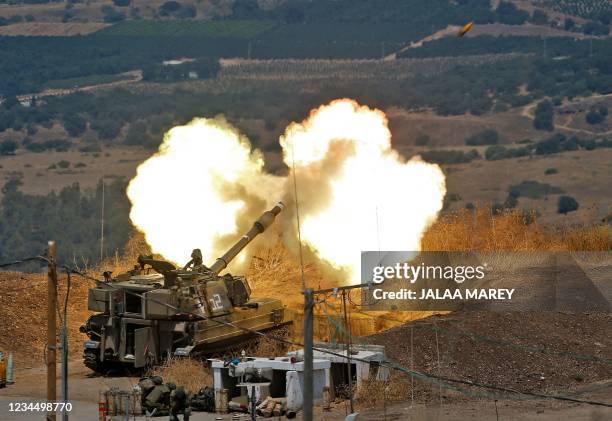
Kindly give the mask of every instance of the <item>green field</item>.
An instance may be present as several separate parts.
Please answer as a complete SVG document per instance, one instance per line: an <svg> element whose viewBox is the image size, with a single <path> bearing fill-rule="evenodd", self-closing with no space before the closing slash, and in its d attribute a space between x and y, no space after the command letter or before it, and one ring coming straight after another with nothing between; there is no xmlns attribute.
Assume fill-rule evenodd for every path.
<svg viewBox="0 0 612 421"><path fill-rule="evenodd" d="M105 28L95 33L97 35L138 36L192 37L249 39L259 35L275 27L277 23L273 21L239 20L215 21L163 21L141 20L139 21L128 21L119 23L110 27Z"/></svg>

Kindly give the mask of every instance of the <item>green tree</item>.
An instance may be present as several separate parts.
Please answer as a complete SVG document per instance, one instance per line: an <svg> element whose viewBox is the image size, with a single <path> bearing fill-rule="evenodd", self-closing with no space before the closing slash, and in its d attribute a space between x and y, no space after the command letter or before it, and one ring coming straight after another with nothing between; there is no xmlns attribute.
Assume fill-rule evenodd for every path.
<svg viewBox="0 0 612 421"><path fill-rule="evenodd" d="M508 150L506 147L499 145L495 145L488 147L485 151L485 159L488 160L498 160L508 158L509 155Z"/></svg>
<svg viewBox="0 0 612 421"><path fill-rule="evenodd" d="M91 124L91 128L98 133L98 136L102 139L111 140L117 137L121 130L123 123L116 119L106 118L108 119L94 120Z"/></svg>
<svg viewBox="0 0 612 421"><path fill-rule="evenodd" d="M548 15L543 11L539 9L535 9L531 17L531 22L536 25L546 25L548 22Z"/></svg>
<svg viewBox="0 0 612 421"><path fill-rule="evenodd" d="M576 199L570 196L560 196L558 202L558 213L565 214L575 211L579 208L579 204Z"/></svg>
<svg viewBox="0 0 612 421"><path fill-rule="evenodd" d="M529 14L526 12L517 8L514 4L506 1L502 1L499 5L496 11L500 22L505 24L514 25L521 25L529 18Z"/></svg>
<svg viewBox="0 0 612 421"><path fill-rule="evenodd" d="M71 137L75 137L79 136L84 133L87 127L87 123L85 119L79 114L72 114L64 115L63 120L63 125L66 131Z"/></svg>
<svg viewBox="0 0 612 421"><path fill-rule="evenodd" d="M466 138L465 143L466 145L473 146L492 145L497 144L498 140L499 140L499 136L497 131L493 129L487 129L483 131L475 134Z"/></svg>
<svg viewBox="0 0 612 421"><path fill-rule="evenodd" d="M548 100L544 100L539 102L535 110L535 115L533 123L534 128L538 130L554 131L554 108L552 102Z"/></svg>
<svg viewBox="0 0 612 421"><path fill-rule="evenodd" d="M0 155L13 155L18 147L17 142L11 139L7 139L1 142L0 143Z"/></svg>
<svg viewBox="0 0 612 421"><path fill-rule="evenodd" d="M606 107L601 107L599 108L591 108L587 113L585 117L586 122L592 125L598 124L603 122L605 120L608 111Z"/></svg>

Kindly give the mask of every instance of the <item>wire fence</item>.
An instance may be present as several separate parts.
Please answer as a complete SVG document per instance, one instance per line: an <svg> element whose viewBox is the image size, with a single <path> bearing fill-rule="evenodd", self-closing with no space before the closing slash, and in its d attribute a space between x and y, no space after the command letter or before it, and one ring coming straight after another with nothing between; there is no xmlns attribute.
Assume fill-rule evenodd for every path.
<svg viewBox="0 0 612 421"><path fill-rule="evenodd" d="M484 397L492 399L506 398L510 397L521 400L533 398L564 401L599 406L612 407L612 403L574 398L570 396L526 391L480 382L442 376L405 367L388 358L379 365L406 374L421 381L455 391L471 397ZM193 316L197 319L206 320L221 325L232 327L245 333L261 337L284 344L303 348L305 344L266 332L262 332L242 326L217 318L204 316L198 313L183 311L172 305L132 291L124 290L126 294L136 296L145 301L150 301L178 312ZM541 347L527 346L520 345L528 351L535 352L547 352L552 355L595 361L610 364L609 360L593 356L569 353L552 352ZM345 359L369 364L370 361L332 351L325 348L313 347L318 352ZM494 343L501 346L519 346L519 345L496 340L482 335L477 335L470 332L454 332L452 333L470 336L476 339ZM47 258L41 255L0 264L0 268L10 267L36 260L50 262ZM67 275L74 274L88 280L97 282L101 281L77 269L62 264L62 267ZM348 329L327 313L329 321L335 324L338 331L343 331L351 341L355 340ZM325 305L332 307L326 300L317 300L316 305ZM465 386L485 390L478 392L468 390ZM117 288L110 283L104 281L104 285L117 290ZM63 309L67 308L68 298L67 296ZM440 331L446 330L435 327Z"/></svg>

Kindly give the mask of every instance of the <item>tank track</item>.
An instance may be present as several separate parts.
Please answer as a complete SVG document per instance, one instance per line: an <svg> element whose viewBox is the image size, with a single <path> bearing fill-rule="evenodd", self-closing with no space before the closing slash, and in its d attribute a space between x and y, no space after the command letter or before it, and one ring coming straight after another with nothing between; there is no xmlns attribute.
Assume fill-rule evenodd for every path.
<svg viewBox="0 0 612 421"><path fill-rule="evenodd" d="M99 353L89 349L85 349L83 355L84 365L93 371L97 373L103 374L107 371L104 369L104 363L99 360Z"/></svg>
<svg viewBox="0 0 612 421"><path fill-rule="evenodd" d="M193 358L198 359L205 363L207 359L212 358L227 360L241 356L243 349L248 356L258 356L267 357L284 355L288 350L288 346L277 341L258 336L251 336L251 337L211 350L210 348L192 352L189 358ZM105 375L115 371L122 367L121 363L100 362L99 357L98 350L85 349L83 355L84 365L93 371L99 374ZM286 324L268 329L265 332L281 338L288 339L292 338L293 328L291 324ZM149 366L141 369L123 367L122 372L146 372L153 367Z"/></svg>

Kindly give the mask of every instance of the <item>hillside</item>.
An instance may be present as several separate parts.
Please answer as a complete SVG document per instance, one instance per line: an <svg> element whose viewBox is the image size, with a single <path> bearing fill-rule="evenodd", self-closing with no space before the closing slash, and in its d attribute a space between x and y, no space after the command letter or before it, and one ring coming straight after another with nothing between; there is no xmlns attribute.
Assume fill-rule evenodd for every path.
<svg viewBox="0 0 612 421"><path fill-rule="evenodd" d="M522 313L456 312L448 315L433 316L394 328L367 338L367 342L385 346L388 355L402 366L444 377L492 385L516 390L549 393L575 394L597 382L606 383L612 374L610 340L606 333L612 320L607 313L571 314L536 312ZM418 401L437 402L441 392L446 402L453 399L452 389L457 386L471 396L494 392L469 386L446 383L440 392L436 380L428 382L417 377L414 384L414 393ZM412 336L414 345L414 361L405 349ZM404 397L410 392L409 377L405 376Z"/></svg>

